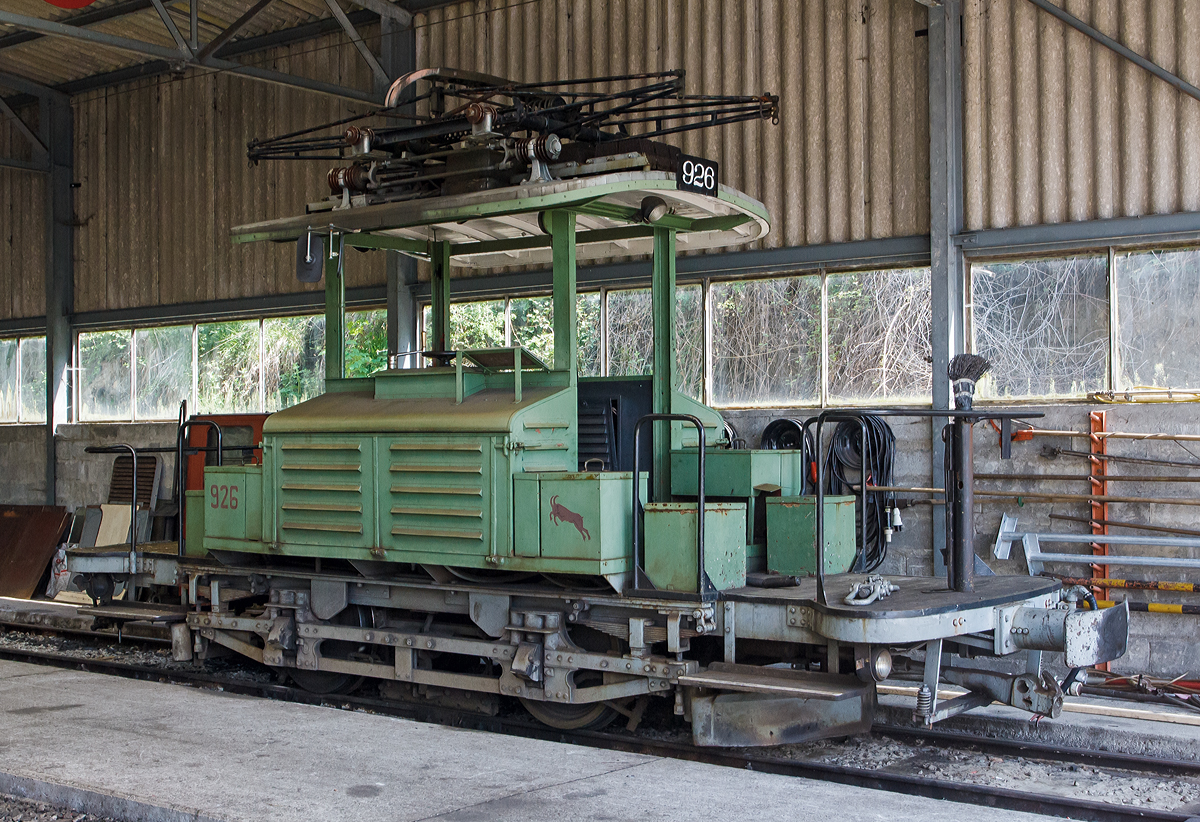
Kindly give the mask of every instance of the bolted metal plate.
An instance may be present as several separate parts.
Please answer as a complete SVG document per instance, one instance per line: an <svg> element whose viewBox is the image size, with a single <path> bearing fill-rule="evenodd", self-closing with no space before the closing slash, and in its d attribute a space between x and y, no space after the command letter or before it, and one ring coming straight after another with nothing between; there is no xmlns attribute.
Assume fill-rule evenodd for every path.
<svg viewBox="0 0 1200 822"><path fill-rule="evenodd" d="M757 693L736 693L694 697L692 701L693 742L701 746L724 747L764 746L805 742L828 737L845 736L868 732L871 727L876 697L874 684L855 681L847 686L858 692L851 698L838 700L816 699Z"/></svg>
<svg viewBox="0 0 1200 822"><path fill-rule="evenodd" d="M1129 630L1129 607L1126 601L1116 606L1098 611L1082 610L1071 612L1067 617L1065 629L1066 640L1065 661L1069 667L1085 667L1117 659L1124 655L1127 649Z"/></svg>

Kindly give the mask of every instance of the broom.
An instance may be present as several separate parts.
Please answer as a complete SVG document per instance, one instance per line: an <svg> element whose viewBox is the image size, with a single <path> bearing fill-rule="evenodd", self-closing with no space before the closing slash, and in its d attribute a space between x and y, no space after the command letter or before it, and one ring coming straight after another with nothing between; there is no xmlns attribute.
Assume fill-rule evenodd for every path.
<svg viewBox="0 0 1200 822"><path fill-rule="evenodd" d="M954 394L955 406L956 410L971 410L973 406L973 399L977 381L990 369L990 364L984 357L974 354L960 354L953 357L948 366L948 376L951 381Z"/></svg>

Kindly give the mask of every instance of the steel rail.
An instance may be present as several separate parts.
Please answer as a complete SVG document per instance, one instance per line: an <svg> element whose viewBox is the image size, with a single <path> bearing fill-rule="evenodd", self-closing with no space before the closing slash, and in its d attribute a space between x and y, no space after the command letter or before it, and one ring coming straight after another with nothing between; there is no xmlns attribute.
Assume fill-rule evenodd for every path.
<svg viewBox="0 0 1200 822"><path fill-rule="evenodd" d="M228 692L303 704L355 710L548 741L725 766L931 798L1094 822L1186 822L1195 816L1189 813L1110 804L1087 800L887 772L881 770L790 759L763 754L699 747L686 743L649 739L630 733L587 731L566 732L512 717L484 715L415 703L350 696L318 695L285 685L249 681L197 672L48 653L0 648L0 658L131 678L222 688ZM938 742L995 748L1010 754L1034 751L1037 757L1086 762L1090 766L1160 773L1169 769L1192 775L1200 772L1200 763L1164 762L1144 757L1055 748L1054 755L1038 743L1011 742L957 735L950 732L881 728L884 734L920 735Z"/></svg>
<svg viewBox="0 0 1200 822"><path fill-rule="evenodd" d="M966 748L970 747L999 755L1042 759L1084 765L1088 767L1140 771L1160 776L1164 774L1195 777L1200 777L1200 761L1166 760L1156 757L1080 748L1068 748L1036 741L983 737L964 732L920 727L896 726L876 723L872 728L872 733L898 739L918 739L942 745Z"/></svg>

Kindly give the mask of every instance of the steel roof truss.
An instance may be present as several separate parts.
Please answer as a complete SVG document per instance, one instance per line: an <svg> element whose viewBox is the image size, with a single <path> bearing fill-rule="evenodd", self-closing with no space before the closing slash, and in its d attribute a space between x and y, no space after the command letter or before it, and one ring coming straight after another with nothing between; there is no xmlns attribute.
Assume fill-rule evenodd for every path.
<svg viewBox="0 0 1200 822"><path fill-rule="evenodd" d="M377 81L384 86L390 85L391 81L378 59L364 41L353 24L349 19L337 0L324 0L331 12L355 47L371 69Z"/></svg>
<svg viewBox="0 0 1200 822"><path fill-rule="evenodd" d="M377 105L379 98L371 93L253 66L246 66L233 61L210 57L202 64L188 52L186 56L176 50L142 41L0 10L0 22L48 35L70 38L177 63L181 62L196 67L227 71L262 81L309 90L338 97Z"/></svg>
<svg viewBox="0 0 1200 822"><path fill-rule="evenodd" d="M0 114L11 120L17 129L28 141L36 158L46 162L48 158L48 148L5 101L0 98Z"/></svg>
<svg viewBox="0 0 1200 822"><path fill-rule="evenodd" d="M165 7L161 0L152 0L154 6L168 31L174 40L182 56L186 59L191 59L193 55L192 51Z"/></svg>

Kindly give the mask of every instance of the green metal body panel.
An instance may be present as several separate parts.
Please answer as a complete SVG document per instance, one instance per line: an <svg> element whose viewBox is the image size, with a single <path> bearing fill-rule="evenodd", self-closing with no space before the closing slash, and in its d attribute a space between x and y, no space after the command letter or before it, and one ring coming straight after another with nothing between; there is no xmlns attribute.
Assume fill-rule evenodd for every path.
<svg viewBox="0 0 1200 822"><path fill-rule="evenodd" d="M205 513L203 530L206 537L213 537L256 541L261 539L261 515L262 469L258 466L209 466L205 471L205 485L202 499L198 505Z"/></svg>
<svg viewBox="0 0 1200 822"><path fill-rule="evenodd" d="M753 497L763 485L778 486L784 496L799 494L803 468L800 450L746 450L716 449L705 451L705 496L744 498ZM677 449L672 451L672 493L683 496L696 496L698 483L696 471L697 456L695 449Z"/></svg>
<svg viewBox="0 0 1200 822"><path fill-rule="evenodd" d="M204 524L205 526L204 490L186 490L185 495L186 506L185 515L185 556L192 557L202 557L206 555Z"/></svg>
<svg viewBox="0 0 1200 822"><path fill-rule="evenodd" d="M644 507L645 570L651 581L660 590L696 592L697 574L697 505L685 503L647 503ZM705 568L715 588L721 590L744 587L746 583L745 505L741 503L716 502L705 505Z"/></svg>
<svg viewBox="0 0 1200 822"><path fill-rule="evenodd" d="M514 552L519 556L577 560L596 564L593 574L628 573L632 541L631 488L632 472L600 472L519 474L514 477L513 532ZM641 480L644 494L647 475L643 472Z"/></svg>
<svg viewBox="0 0 1200 822"><path fill-rule="evenodd" d="M769 570L792 575L816 575L816 497L810 495L773 497L767 499L767 565ZM824 574L835 574L848 572L853 562L856 550L857 534L854 496L825 496L824 501L824 527L825 531Z"/></svg>
<svg viewBox="0 0 1200 822"><path fill-rule="evenodd" d="M519 557L513 551L513 477L527 472L566 471L576 467L577 390L560 373L531 372L517 402L512 373L473 373L464 381L452 367L379 373L373 379L348 381L344 387L270 416L264 426L261 481L251 481L243 468L208 468L205 488L236 476L241 500L251 484L260 490L253 511L206 510L206 548L271 554L595 574L598 561L565 553Z"/></svg>

